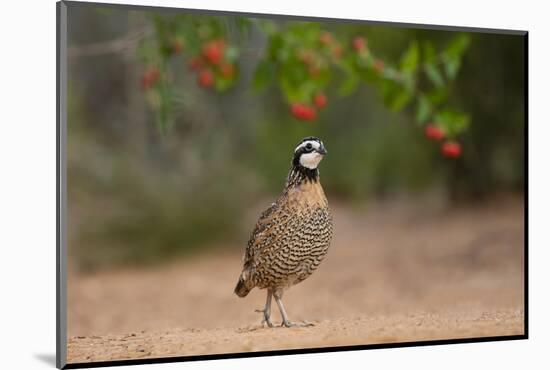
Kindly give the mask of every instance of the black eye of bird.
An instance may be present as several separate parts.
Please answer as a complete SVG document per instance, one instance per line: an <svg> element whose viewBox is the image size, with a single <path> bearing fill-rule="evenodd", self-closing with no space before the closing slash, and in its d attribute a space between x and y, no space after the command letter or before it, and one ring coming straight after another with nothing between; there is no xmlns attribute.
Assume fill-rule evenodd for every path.
<svg viewBox="0 0 550 370"><path fill-rule="evenodd" d="M312 148L312 144L310 143L309 143L306 145L306 149L309 150L313 149Z"/></svg>

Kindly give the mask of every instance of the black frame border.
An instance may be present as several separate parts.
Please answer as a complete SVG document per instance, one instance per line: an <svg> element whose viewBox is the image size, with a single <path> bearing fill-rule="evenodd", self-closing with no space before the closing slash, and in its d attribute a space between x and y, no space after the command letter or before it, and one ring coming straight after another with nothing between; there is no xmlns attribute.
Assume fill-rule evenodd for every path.
<svg viewBox="0 0 550 370"><path fill-rule="evenodd" d="M398 348L520 340L529 339L529 302L528 235L529 229L528 218L528 115L529 107L528 92L529 32L525 30L514 30L393 22L337 18L215 10L103 3L97 2L85 2L60 0L56 4L56 49L56 184L56 365L57 369L72 369L198 361L287 355L324 353L376 349ZM67 281L66 256L67 248L66 241L67 193L66 174L67 104L67 6L76 7L104 8L179 13L204 14L216 16L241 16L261 18L312 21L357 23L398 28L407 28L513 35L524 36L524 215L524 335L495 336L451 339L342 346L292 349L250 352L211 354L153 358L74 363L67 363Z"/></svg>

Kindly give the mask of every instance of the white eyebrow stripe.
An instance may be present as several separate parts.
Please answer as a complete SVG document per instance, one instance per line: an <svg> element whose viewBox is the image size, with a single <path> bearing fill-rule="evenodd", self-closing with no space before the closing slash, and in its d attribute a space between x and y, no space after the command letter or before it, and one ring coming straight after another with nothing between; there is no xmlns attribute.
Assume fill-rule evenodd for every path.
<svg viewBox="0 0 550 370"><path fill-rule="evenodd" d="M306 146L307 144L311 144L315 149L319 149L320 145L320 143L314 140L307 140L296 147L295 152L296 152L301 148Z"/></svg>

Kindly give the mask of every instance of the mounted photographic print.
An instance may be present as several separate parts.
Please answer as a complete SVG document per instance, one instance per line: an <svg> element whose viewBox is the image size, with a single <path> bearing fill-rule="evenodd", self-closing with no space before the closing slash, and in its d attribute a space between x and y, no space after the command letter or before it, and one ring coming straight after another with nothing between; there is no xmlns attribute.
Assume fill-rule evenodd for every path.
<svg viewBox="0 0 550 370"><path fill-rule="evenodd" d="M527 338L526 150L527 142L527 32L180 9L62 1L58 5L58 197L57 366L65 368L334 351Z"/></svg>

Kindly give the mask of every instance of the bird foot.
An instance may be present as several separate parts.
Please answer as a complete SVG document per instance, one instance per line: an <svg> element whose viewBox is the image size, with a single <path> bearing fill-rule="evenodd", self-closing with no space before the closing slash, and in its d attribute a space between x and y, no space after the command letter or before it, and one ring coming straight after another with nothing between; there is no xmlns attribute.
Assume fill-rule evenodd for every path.
<svg viewBox="0 0 550 370"><path fill-rule="evenodd" d="M270 319L270 317L265 309L256 309L255 312L262 313L263 315L263 319L261 323L262 327L265 323L268 327L272 328L274 326Z"/></svg>
<svg viewBox="0 0 550 370"><path fill-rule="evenodd" d="M309 327L314 326L314 324L310 322L304 321L297 323L286 320L282 322L281 326L288 327L286 328L293 327Z"/></svg>

